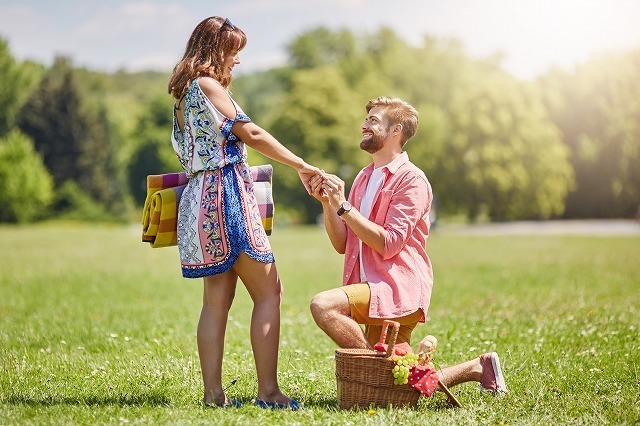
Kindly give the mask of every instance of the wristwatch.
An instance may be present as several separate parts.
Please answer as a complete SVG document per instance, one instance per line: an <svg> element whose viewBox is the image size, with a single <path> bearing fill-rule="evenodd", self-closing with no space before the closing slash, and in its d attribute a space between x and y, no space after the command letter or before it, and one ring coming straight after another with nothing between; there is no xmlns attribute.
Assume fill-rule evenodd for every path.
<svg viewBox="0 0 640 426"><path fill-rule="evenodd" d="M345 213L350 211L352 209L352 205L347 201L343 201L337 211L337 215L340 216L341 216Z"/></svg>

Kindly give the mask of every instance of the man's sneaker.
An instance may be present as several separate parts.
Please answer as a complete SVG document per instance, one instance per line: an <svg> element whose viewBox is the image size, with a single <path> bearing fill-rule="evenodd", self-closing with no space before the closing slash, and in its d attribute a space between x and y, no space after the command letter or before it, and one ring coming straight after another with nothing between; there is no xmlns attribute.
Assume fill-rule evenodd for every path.
<svg viewBox="0 0 640 426"><path fill-rule="evenodd" d="M480 357L480 361L482 368L482 377L480 383L481 390L492 393L497 396L503 396L507 391L506 384L502 372L498 355L496 352L482 354Z"/></svg>

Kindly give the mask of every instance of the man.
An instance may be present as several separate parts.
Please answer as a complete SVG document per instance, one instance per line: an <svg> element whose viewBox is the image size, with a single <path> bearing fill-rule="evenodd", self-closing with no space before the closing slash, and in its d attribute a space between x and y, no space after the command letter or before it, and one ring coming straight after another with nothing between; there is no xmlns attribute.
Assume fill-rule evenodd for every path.
<svg viewBox="0 0 640 426"><path fill-rule="evenodd" d="M433 282L431 263L426 251L426 242L429 231L429 211L433 196L431 187L424 173L410 161L403 147L416 132L418 125L418 112L408 103L394 97L379 97L368 102L366 106L367 116L361 128L363 136L359 147L371 155L372 163L357 174L347 201L343 181L335 175L317 176L311 179L312 195L322 203L326 231L335 250L344 255L343 287L322 292L314 297L311 304L311 312L318 326L342 348L371 349L379 339L383 320L390 319L401 323L396 345L409 347L412 331L419 322L424 322L430 301ZM440 381L447 386L469 381L478 381L484 389L497 394L506 390L497 353L491 353L461 364L438 371ZM365 325L364 333L359 324Z"/></svg>

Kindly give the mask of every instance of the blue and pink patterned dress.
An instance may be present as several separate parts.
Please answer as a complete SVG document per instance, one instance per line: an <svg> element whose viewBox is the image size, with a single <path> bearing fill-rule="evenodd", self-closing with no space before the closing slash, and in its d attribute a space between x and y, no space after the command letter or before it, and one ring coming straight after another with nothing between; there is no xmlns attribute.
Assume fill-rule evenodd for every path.
<svg viewBox="0 0 640 426"><path fill-rule="evenodd" d="M184 131L180 130L174 111L172 139L173 147L189 179L179 203L178 222L178 243L183 277L196 278L222 273L230 269L242 251L252 258L265 263L273 262L274 258L266 233L263 227L252 185L249 167L246 161L246 146L230 130L237 121L247 122L251 120L230 96L236 108L236 116L232 118L227 117L217 110L203 92L196 78L190 85L185 95L185 110Z"/></svg>

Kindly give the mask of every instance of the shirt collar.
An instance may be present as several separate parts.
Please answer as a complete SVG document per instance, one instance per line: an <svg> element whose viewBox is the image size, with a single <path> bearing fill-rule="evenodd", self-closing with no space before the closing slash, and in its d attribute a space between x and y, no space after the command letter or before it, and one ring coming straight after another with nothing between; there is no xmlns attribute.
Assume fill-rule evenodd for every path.
<svg viewBox="0 0 640 426"><path fill-rule="evenodd" d="M389 173L393 174L404 164L409 160L407 151L403 151L398 157L391 162L381 167L384 169L387 169ZM372 163L364 169L368 174L372 173L374 169L374 164Z"/></svg>
<svg viewBox="0 0 640 426"><path fill-rule="evenodd" d="M384 166L391 174L393 174L404 164L408 161L409 161L408 154L405 150L399 156L390 163Z"/></svg>

